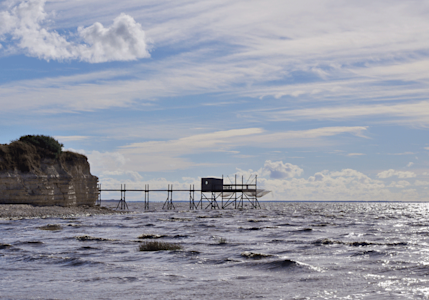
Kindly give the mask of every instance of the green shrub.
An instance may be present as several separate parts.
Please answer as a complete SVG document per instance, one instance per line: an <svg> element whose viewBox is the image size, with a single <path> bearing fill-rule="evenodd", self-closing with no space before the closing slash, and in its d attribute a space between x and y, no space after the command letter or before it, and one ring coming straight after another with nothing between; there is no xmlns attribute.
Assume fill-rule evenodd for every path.
<svg viewBox="0 0 429 300"><path fill-rule="evenodd" d="M63 144L58 142L57 140L52 137L43 135L27 135L25 136L21 136L18 141L33 145L36 147L52 153L53 154L57 157L61 154L62 150Z"/></svg>
<svg viewBox="0 0 429 300"><path fill-rule="evenodd" d="M139 250L140 251L152 251L171 250L181 250L182 248L183 247L177 244L165 242L152 241L148 241L141 244L140 243Z"/></svg>

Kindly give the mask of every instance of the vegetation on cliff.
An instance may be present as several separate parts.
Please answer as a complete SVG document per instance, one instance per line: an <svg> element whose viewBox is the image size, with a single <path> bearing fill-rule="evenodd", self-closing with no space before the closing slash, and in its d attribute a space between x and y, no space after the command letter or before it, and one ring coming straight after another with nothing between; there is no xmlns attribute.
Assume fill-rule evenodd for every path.
<svg viewBox="0 0 429 300"><path fill-rule="evenodd" d="M44 154L48 156L55 154L56 159L61 154L62 150L62 148L64 145L52 137L43 135L24 135L26 136L22 136L16 141L18 141L35 146L39 151L43 149Z"/></svg>
<svg viewBox="0 0 429 300"><path fill-rule="evenodd" d="M63 144L62 144L52 137L41 135L27 135L21 137L18 139L13 141L9 144L0 144L0 172L13 171L18 171L24 173L32 172L36 174L43 173L41 169L41 163L48 161L52 163L58 163L64 167L79 164L88 168L89 173L89 166L87 162L87 158L83 155L68 151L62 151Z"/></svg>

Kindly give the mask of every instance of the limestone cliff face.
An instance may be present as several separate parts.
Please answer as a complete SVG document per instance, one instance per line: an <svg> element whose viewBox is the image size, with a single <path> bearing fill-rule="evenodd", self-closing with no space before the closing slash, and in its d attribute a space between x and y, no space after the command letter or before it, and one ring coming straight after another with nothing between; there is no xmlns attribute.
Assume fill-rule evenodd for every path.
<svg viewBox="0 0 429 300"><path fill-rule="evenodd" d="M71 152L62 152L57 158L53 153L48 153L31 145L16 141L8 145L0 145L0 203L5 204L59 205L60 206L76 206L85 205L94 206L98 196L98 191L97 186L98 178L90 174L90 167L86 157L83 155Z"/></svg>

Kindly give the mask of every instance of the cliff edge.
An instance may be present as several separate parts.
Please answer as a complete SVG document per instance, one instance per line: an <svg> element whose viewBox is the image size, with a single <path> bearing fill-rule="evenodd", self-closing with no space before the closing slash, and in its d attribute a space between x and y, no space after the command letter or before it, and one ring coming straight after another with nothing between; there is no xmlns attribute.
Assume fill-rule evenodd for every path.
<svg viewBox="0 0 429 300"><path fill-rule="evenodd" d="M94 206L98 196L98 191L97 186L98 178L90 174L90 167L86 156L77 153L66 151L62 153L61 149L56 153L38 144L35 145L27 142L22 142L22 138L9 144L0 144L0 204L28 204L42 206L50 205L67 206L78 206L83 205Z"/></svg>

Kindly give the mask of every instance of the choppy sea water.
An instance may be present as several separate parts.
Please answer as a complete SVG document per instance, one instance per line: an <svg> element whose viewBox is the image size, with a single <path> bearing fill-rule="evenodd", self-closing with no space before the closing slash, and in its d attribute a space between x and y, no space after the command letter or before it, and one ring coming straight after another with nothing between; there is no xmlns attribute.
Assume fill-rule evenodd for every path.
<svg viewBox="0 0 429 300"><path fill-rule="evenodd" d="M429 299L429 204L415 203L261 203L262 209L234 210L187 210L188 203L175 203L176 211L161 211L162 204L151 204L152 211L144 212L142 203L129 203L130 209L136 213L125 215L104 215L87 217L16 220L0 220L0 295L0 299ZM162 236L155 240L180 244L184 250L174 251L138 252L138 246L143 240L137 238L143 234ZM63 229L55 231L39 230L39 226L58 225ZM77 239L86 235L95 239Z"/></svg>

